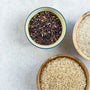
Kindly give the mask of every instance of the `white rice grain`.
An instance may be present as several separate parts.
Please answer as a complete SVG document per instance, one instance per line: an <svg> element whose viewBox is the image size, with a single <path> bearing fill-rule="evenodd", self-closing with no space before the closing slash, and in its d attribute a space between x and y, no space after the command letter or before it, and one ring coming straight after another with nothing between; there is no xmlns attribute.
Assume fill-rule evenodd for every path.
<svg viewBox="0 0 90 90"><path fill-rule="evenodd" d="M83 53L89 57L90 57L90 16L88 16L83 19L85 20L82 20L82 21L79 25L77 32L77 39L78 45Z"/></svg>

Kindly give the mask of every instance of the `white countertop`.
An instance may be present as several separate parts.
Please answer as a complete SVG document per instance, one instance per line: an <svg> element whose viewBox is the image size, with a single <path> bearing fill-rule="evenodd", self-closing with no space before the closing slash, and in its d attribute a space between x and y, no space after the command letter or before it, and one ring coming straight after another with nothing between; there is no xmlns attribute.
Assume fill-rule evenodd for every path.
<svg viewBox="0 0 90 90"><path fill-rule="evenodd" d="M0 0L0 90L37 90L36 85L36 75L39 68L42 63L48 58L54 55L61 54L69 54L77 57L78 58L85 64L88 69L88 70L90 74L90 61L88 61L82 58L76 51L73 45L72 39L72 35L73 29L75 23L81 15L90 10L90 0ZM25 35L24 30L24 26L25 20L29 13L33 10L40 7L44 7L45 6L52 7L57 9L63 14L66 19L67 23L67 33L65 38L62 43L58 46L52 49L48 49L46 50L44 49L40 49L30 44Z"/></svg>

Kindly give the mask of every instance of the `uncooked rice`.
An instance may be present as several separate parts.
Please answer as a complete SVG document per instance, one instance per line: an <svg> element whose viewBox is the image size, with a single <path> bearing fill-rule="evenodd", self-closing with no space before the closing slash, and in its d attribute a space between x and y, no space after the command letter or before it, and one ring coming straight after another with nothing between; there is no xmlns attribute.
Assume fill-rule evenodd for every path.
<svg viewBox="0 0 90 90"><path fill-rule="evenodd" d="M77 32L77 39L78 45L83 53L89 57L90 57L90 16L88 16L83 19L85 20L82 20L82 21L79 25Z"/></svg>
<svg viewBox="0 0 90 90"><path fill-rule="evenodd" d="M79 64L73 60L69 58L64 57L62 58L58 58L49 62L42 71L41 78L41 89L44 90L85 90L86 84L86 78L83 70Z"/></svg>

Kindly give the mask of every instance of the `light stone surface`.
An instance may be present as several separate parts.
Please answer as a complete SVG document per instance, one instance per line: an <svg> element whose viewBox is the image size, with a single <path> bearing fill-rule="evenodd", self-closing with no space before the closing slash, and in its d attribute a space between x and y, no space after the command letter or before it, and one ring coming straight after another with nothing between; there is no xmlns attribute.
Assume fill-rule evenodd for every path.
<svg viewBox="0 0 90 90"><path fill-rule="evenodd" d="M0 90L37 90L36 83L36 75L39 68L44 61L48 58L54 55L61 54L69 54L77 57L85 64L88 69L88 70L90 74L90 61L88 61L82 58L76 51L73 45L72 39L72 35L73 29L75 23L81 15L90 10L90 0L0 0ZM62 43L58 46L52 49L46 49L48 50L42 49L38 49L40 48L35 47L31 44L30 44L25 35L24 30L24 26L25 20L29 13L33 10L40 7L44 7L45 6L52 7L57 9L63 14L66 19L67 23L67 33L65 38Z"/></svg>

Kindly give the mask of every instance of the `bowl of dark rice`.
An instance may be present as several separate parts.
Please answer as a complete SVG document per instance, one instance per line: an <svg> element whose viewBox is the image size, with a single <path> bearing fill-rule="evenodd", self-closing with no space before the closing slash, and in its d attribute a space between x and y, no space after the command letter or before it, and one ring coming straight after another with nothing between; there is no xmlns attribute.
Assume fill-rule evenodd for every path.
<svg viewBox="0 0 90 90"><path fill-rule="evenodd" d="M67 30L65 18L63 16L59 11L53 8L49 7L43 7L39 8L31 12L28 16L25 23L25 33L28 40L35 46L43 49L47 49L55 47L62 42L66 34L66 30Z"/></svg>

